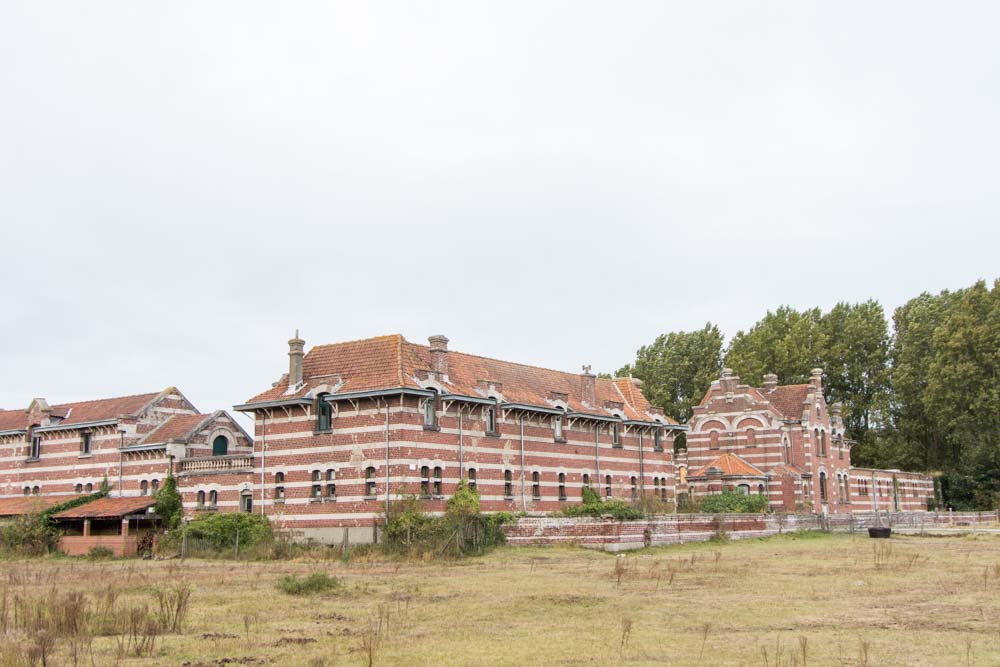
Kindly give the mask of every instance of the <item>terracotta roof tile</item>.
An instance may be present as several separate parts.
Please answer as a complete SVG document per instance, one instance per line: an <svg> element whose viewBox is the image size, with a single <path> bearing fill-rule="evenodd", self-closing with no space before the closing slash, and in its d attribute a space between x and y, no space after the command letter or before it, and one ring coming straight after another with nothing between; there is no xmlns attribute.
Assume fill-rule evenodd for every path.
<svg viewBox="0 0 1000 667"><path fill-rule="evenodd" d="M274 387L250 399L248 403L309 396L313 388L323 384L334 385L338 378L343 383L336 393L403 388L419 388L418 373L432 369L429 347L408 342L399 334L363 340L316 346L307 353L303 361L303 387L289 395L287 374ZM594 378L596 406L584 404L581 375L488 358L451 350L448 354L448 368L446 388L450 393L473 396L483 396L484 382L499 382L502 386L501 393L507 402L547 407L551 405L549 397L553 392L566 395L570 411L606 415L605 402L625 402L624 412L629 419L651 421L648 402L639 389L630 383L624 392L610 379Z"/></svg>
<svg viewBox="0 0 1000 667"><path fill-rule="evenodd" d="M209 414L183 414L173 415L144 437L141 444L159 444L174 440L186 441L188 437L197 432L204 423L218 416L219 412Z"/></svg>
<svg viewBox="0 0 1000 667"><path fill-rule="evenodd" d="M770 402L777 411L788 419L800 419L803 409L803 403L808 396L809 384L781 385L770 391L761 388L757 389L761 396Z"/></svg>
<svg viewBox="0 0 1000 667"><path fill-rule="evenodd" d="M125 415L135 415L163 393L176 392L175 388L171 387L161 392L51 405L52 415L64 418L51 424L70 426L89 422L109 420ZM23 410L7 410L0 412L0 431L5 430L26 429L29 425L29 415Z"/></svg>
<svg viewBox="0 0 1000 667"><path fill-rule="evenodd" d="M762 476L764 473L741 458L735 455L727 453L720 456L709 463L689 473L688 477L698 477L705 476L710 468L717 468L721 470L723 475L730 476Z"/></svg>
<svg viewBox="0 0 1000 667"><path fill-rule="evenodd" d="M65 496L24 496L18 497L4 498L0 499L0 516L5 517L36 513L43 511L53 506L71 499L71 497Z"/></svg>
<svg viewBox="0 0 1000 667"><path fill-rule="evenodd" d="M22 430L27 428L28 417L24 410L2 410L0 413L0 431L18 430Z"/></svg>
<svg viewBox="0 0 1000 667"><path fill-rule="evenodd" d="M142 513L155 504L155 499L151 496L139 496L137 497L105 497L83 505L55 514L52 518L59 519L100 518L119 518L131 514Z"/></svg>

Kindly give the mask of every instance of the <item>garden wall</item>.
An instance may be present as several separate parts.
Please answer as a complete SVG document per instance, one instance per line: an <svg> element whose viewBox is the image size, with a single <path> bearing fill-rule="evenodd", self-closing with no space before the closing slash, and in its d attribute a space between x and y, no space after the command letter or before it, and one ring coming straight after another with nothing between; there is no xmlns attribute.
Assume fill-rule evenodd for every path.
<svg viewBox="0 0 1000 667"><path fill-rule="evenodd" d="M721 530L731 539L761 537L799 530L815 530L825 528L843 531L863 530L877 523L873 512L823 516L812 514L687 514L665 515L637 521L620 521L598 518L524 517L503 527L508 543L515 546L571 544L614 552L653 546L691 542L707 541ZM969 513L899 512L881 514L882 524L901 527L966 526L996 524L998 512Z"/></svg>

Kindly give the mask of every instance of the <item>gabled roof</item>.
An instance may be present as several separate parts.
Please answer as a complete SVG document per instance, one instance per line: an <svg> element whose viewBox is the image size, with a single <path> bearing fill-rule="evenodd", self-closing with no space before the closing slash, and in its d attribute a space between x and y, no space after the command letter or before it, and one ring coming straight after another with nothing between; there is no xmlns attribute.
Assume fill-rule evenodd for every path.
<svg viewBox="0 0 1000 667"><path fill-rule="evenodd" d="M151 496L140 496L136 497L106 497L54 514L53 519L109 518L120 518L132 514L142 513L155 504L155 499Z"/></svg>
<svg viewBox="0 0 1000 667"><path fill-rule="evenodd" d="M100 421L114 420L121 416L133 416L139 413L160 396L171 393L179 393L175 387L169 387L161 392L51 405L51 416L59 418L49 425L63 427ZM29 414L26 410L0 410L0 431L13 430L24 430L31 426Z"/></svg>
<svg viewBox="0 0 1000 667"><path fill-rule="evenodd" d="M781 385L770 391L758 388L758 392L771 403L775 410L788 419L797 419L801 418L804 403L808 395L810 384Z"/></svg>
<svg viewBox="0 0 1000 667"><path fill-rule="evenodd" d="M741 477L760 476L766 475L761 470L750 464L738 456L728 453L721 455L709 463L693 471L689 472L688 477L699 477L706 476L710 468L716 468L721 470L723 476L737 476Z"/></svg>
<svg viewBox="0 0 1000 667"><path fill-rule="evenodd" d="M205 423L218 417L223 411L217 411L210 414L181 414L173 415L150 432L142 440L140 445L160 444L172 441L185 441L200 430Z"/></svg>
<svg viewBox="0 0 1000 667"><path fill-rule="evenodd" d="M4 498L0 499L0 517L5 517L36 513L41 512L53 506L71 499L69 496L24 496L18 497Z"/></svg>
<svg viewBox="0 0 1000 667"><path fill-rule="evenodd" d="M498 383L505 402L552 408L551 395L565 395L569 411L610 417L605 403L625 403L623 410L627 419L650 421L649 404L638 388L628 378L616 381L593 377L595 405L587 404L582 390L585 376L448 350L448 376L442 384L449 393L477 397L486 397L488 382ZM313 347L303 359L303 385L289 393L287 374L272 388L249 399L248 404L287 399L312 397L314 389L325 384L336 388L336 394L404 388L421 389L420 375L433 368L429 346L409 342L400 334L361 340ZM664 416L664 423L677 424Z"/></svg>

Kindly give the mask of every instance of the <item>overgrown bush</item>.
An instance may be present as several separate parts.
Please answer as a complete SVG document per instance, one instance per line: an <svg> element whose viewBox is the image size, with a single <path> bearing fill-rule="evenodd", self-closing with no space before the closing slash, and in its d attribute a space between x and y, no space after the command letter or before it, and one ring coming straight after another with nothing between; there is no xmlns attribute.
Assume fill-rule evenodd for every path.
<svg viewBox="0 0 1000 667"><path fill-rule="evenodd" d="M745 494L732 490L724 490L722 493L705 496L699 501L699 511L706 513L760 513L766 511L768 504L767 496L757 494Z"/></svg>
<svg viewBox="0 0 1000 667"><path fill-rule="evenodd" d="M114 557L114 553L110 548L103 546L94 546L87 552L87 558L91 560L106 560Z"/></svg>
<svg viewBox="0 0 1000 667"><path fill-rule="evenodd" d="M291 595L305 595L340 589L344 586L336 577L332 577L324 572L315 572L301 579L293 575L287 575L278 582L276 586L279 590Z"/></svg>
<svg viewBox="0 0 1000 667"><path fill-rule="evenodd" d="M406 496L390 504L386 517L383 547L386 552L413 555L430 554L436 556L461 556L479 554L505 541L501 526L514 518L510 513L481 514L478 492L462 481L447 503L445 515L438 517L426 515L420 500L414 496Z"/></svg>
<svg viewBox="0 0 1000 667"><path fill-rule="evenodd" d="M28 514L14 517L11 521L0 530L0 550L11 555L22 556L38 556L47 554L56 547L60 535L45 515L41 514Z"/></svg>
<svg viewBox="0 0 1000 667"><path fill-rule="evenodd" d="M166 529L174 529L178 527L183 516L182 499L176 487L175 478L169 472L162 487L156 492L154 511L161 519Z"/></svg>
<svg viewBox="0 0 1000 667"><path fill-rule="evenodd" d="M619 520L636 520L645 518L646 514L639 508L621 499L614 499L603 502L598 493L588 487L583 487L582 503L569 505L560 513L564 516L571 517L591 516L596 517L609 517Z"/></svg>
<svg viewBox="0 0 1000 667"><path fill-rule="evenodd" d="M240 550L272 541L274 536L269 519L264 516L243 512L228 512L198 516L187 524L187 537L199 540L210 548L220 552L234 551L238 540Z"/></svg>

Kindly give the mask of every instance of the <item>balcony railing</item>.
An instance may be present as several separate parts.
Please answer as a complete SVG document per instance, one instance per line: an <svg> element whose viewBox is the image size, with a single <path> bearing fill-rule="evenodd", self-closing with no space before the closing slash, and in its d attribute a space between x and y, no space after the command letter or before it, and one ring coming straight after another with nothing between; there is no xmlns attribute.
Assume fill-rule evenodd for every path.
<svg viewBox="0 0 1000 667"><path fill-rule="evenodd" d="M203 457L184 459L180 460L180 472L185 473L192 473L238 471L245 471L253 468L253 455L234 455Z"/></svg>

